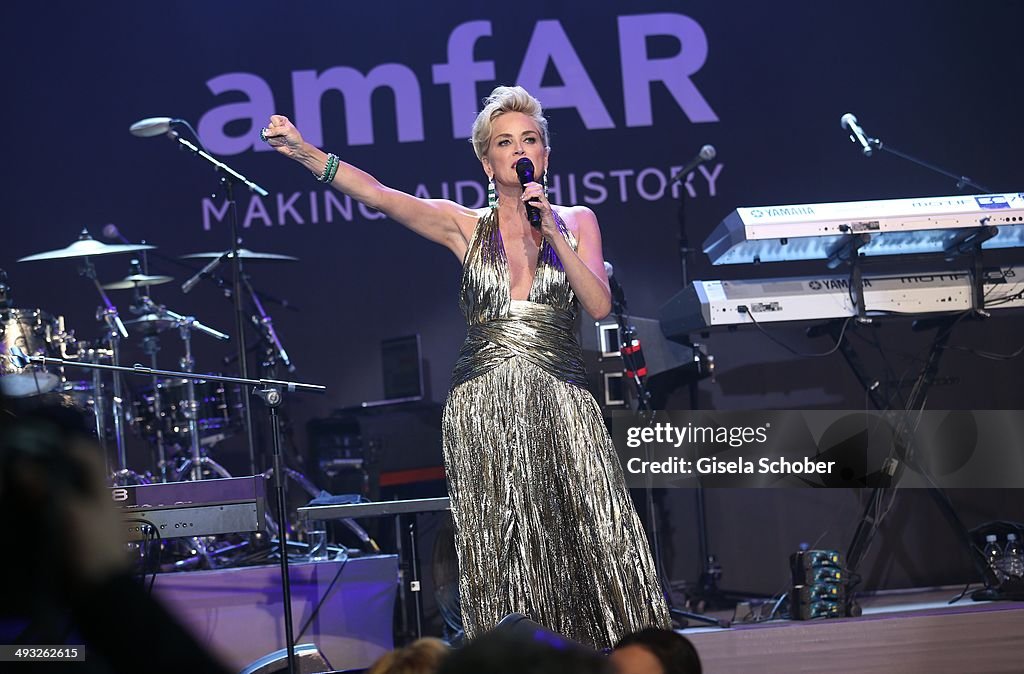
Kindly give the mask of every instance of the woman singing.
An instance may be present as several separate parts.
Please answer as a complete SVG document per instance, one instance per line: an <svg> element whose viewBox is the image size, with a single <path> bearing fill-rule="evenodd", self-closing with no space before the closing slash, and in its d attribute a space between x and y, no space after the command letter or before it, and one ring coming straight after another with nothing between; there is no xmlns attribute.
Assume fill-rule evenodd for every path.
<svg viewBox="0 0 1024 674"><path fill-rule="evenodd" d="M463 264L460 305L469 326L457 363L443 417L443 442L460 569L460 596L466 635L471 638L494 626L505 615L518 611L568 638L602 648L615 644L624 635L648 626L669 627L668 613L642 527L628 496L615 448L605 428L599 406L586 388L582 354L573 330L578 302L595 319L610 313L610 295L596 217L588 207L550 205L545 189L550 153L547 123L539 101L520 87L496 87L473 124L472 143L489 181L489 205L478 210L445 200L422 199L385 186L370 175L304 142L298 130L284 116L274 115L261 134L277 151L300 162L326 183L453 252ZM516 164L527 157L540 179L521 186ZM539 210L539 227L530 224L527 204Z"/></svg>

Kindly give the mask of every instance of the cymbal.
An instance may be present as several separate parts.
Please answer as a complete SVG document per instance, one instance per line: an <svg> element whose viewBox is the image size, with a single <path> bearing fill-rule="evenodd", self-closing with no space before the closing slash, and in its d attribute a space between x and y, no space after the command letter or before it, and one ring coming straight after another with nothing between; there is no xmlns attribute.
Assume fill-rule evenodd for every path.
<svg viewBox="0 0 1024 674"><path fill-rule="evenodd" d="M265 253L252 251L248 249L242 248L239 251L239 256L241 260L291 261L298 261L298 257L272 253ZM224 256L226 260L234 257L229 253L225 257L225 250L217 252L207 252L191 254L182 256L183 259L212 259Z"/></svg>
<svg viewBox="0 0 1024 674"><path fill-rule="evenodd" d="M93 239L86 229L83 229L77 240L65 248L39 253L20 258L18 262L51 260L133 252L143 250L154 249L156 246L145 244L107 244Z"/></svg>
<svg viewBox="0 0 1024 674"><path fill-rule="evenodd" d="M136 287L158 285L173 281L173 277L164 275L133 274L128 276L121 280L103 285L102 287L109 290L132 289Z"/></svg>
<svg viewBox="0 0 1024 674"><path fill-rule="evenodd" d="M126 326L132 326L148 334L154 334L168 330L175 327L178 322L155 314L146 314L136 318L124 321Z"/></svg>

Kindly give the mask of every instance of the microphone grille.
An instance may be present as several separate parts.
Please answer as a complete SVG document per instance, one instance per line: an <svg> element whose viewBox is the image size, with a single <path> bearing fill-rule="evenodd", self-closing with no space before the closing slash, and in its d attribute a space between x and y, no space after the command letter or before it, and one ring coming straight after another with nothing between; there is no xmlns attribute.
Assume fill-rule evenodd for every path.
<svg viewBox="0 0 1024 674"><path fill-rule="evenodd" d="M120 233L116 225L112 224L108 224L103 227L102 233L105 238L111 239L115 239L119 238Z"/></svg>
<svg viewBox="0 0 1024 674"><path fill-rule="evenodd" d="M611 279L614 275L614 268L612 264L605 259L604 263L604 269L607 277Z"/></svg>
<svg viewBox="0 0 1024 674"><path fill-rule="evenodd" d="M140 120L132 124L129 128L129 132L133 135L139 137L152 137L166 133L170 128L172 118L168 117L152 117Z"/></svg>
<svg viewBox="0 0 1024 674"><path fill-rule="evenodd" d="M857 119L853 113L844 113L841 118L841 128L847 131L851 124L857 124Z"/></svg>
<svg viewBox="0 0 1024 674"><path fill-rule="evenodd" d="M709 161L715 158L717 154L717 152L714 146L709 144L705 144L701 149L699 153L700 158L705 161Z"/></svg>
<svg viewBox="0 0 1024 674"><path fill-rule="evenodd" d="M527 157L522 157L515 164L517 175L521 183L525 185L525 184L534 180L534 173L535 169L532 161Z"/></svg>

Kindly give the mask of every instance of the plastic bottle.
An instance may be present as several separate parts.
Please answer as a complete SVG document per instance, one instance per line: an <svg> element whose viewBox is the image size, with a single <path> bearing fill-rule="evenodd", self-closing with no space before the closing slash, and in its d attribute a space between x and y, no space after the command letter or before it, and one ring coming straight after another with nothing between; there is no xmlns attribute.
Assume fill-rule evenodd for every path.
<svg viewBox="0 0 1024 674"><path fill-rule="evenodd" d="M1007 577L1003 567L1003 560L1004 554L1003 550L997 543L998 537L994 534L990 534L986 536L986 545L983 552L984 556L989 567L997 579L997 583L1000 584L1005 581Z"/></svg>
<svg viewBox="0 0 1024 674"><path fill-rule="evenodd" d="M1024 578L1024 550L1022 550L1022 544L1016 533L1009 533L1007 536L1007 543L1003 554L1002 567L1005 574L1010 580L1019 580Z"/></svg>

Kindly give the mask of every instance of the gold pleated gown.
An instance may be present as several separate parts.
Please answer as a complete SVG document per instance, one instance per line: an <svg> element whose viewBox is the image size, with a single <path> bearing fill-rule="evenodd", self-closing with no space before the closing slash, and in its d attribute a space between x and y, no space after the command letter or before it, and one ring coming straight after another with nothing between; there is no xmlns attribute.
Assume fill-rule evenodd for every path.
<svg viewBox="0 0 1024 674"><path fill-rule="evenodd" d="M649 626L669 627L668 613L643 529L625 487L620 463L594 397L587 391L581 349L575 337L576 300L557 255L545 239L539 252L537 269L528 300L511 300L507 263L495 209L479 220L465 259L460 304L469 328L457 362L443 418L443 443L460 570L460 596L464 628L469 639L489 629L508 613L518 612L571 639L600 648L611 646L625 634ZM576 240L559 219L561 233L575 250Z"/></svg>

